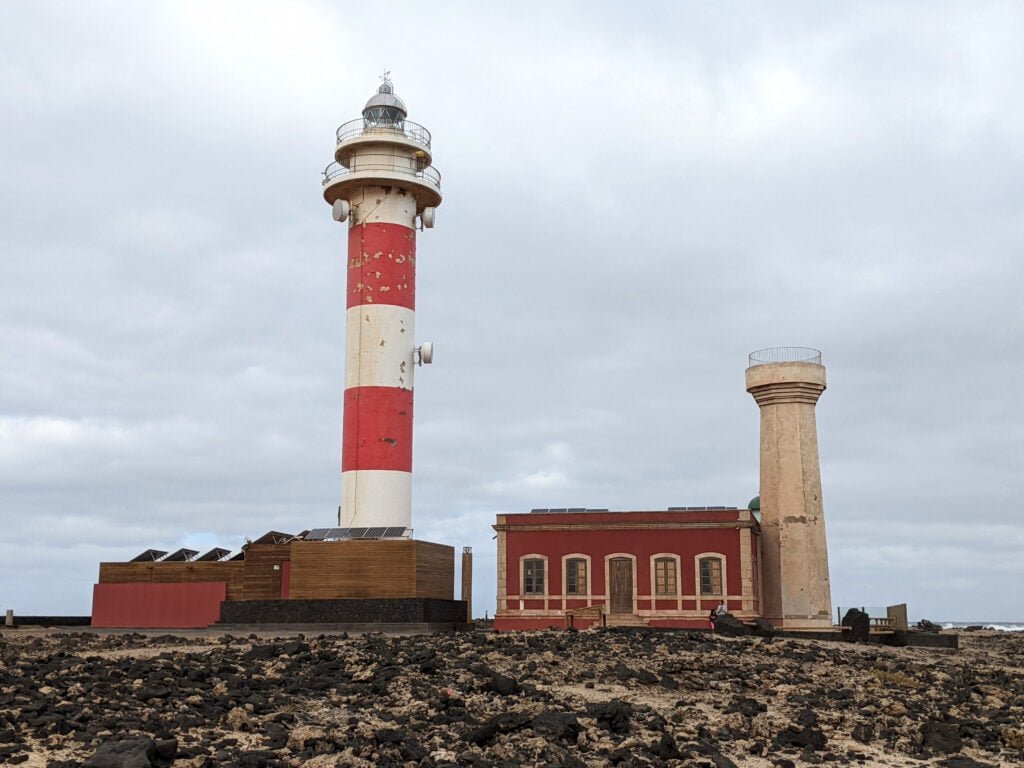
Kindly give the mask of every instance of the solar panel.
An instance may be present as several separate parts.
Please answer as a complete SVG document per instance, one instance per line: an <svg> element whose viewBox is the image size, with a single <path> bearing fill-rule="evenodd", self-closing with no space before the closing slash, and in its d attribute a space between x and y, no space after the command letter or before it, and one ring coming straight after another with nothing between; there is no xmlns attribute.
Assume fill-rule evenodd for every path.
<svg viewBox="0 0 1024 768"><path fill-rule="evenodd" d="M162 562L182 562L191 561L198 553L198 551L182 548L163 558Z"/></svg>
<svg viewBox="0 0 1024 768"><path fill-rule="evenodd" d="M237 553L233 556L228 559L231 561L241 561L245 559L245 553L244 549Z"/></svg>
<svg viewBox="0 0 1024 768"><path fill-rule="evenodd" d="M607 508L590 508L585 510L587 512L607 512L610 510Z"/></svg>
<svg viewBox="0 0 1024 768"><path fill-rule="evenodd" d="M269 531L251 543L259 545L268 544L273 544L275 545L285 543L294 537L291 534L275 531Z"/></svg>
<svg viewBox="0 0 1024 768"><path fill-rule="evenodd" d="M584 508L569 508L566 510L570 513L581 513L586 511L586 509Z"/></svg>
<svg viewBox="0 0 1024 768"><path fill-rule="evenodd" d="M204 561L202 562L220 561L230 553L230 550L215 547L208 552L197 558L196 559L197 562Z"/></svg>
<svg viewBox="0 0 1024 768"><path fill-rule="evenodd" d="M311 541L320 541L324 540L332 529L328 528L316 528L309 531L306 535L306 540Z"/></svg>
<svg viewBox="0 0 1024 768"><path fill-rule="evenodd" d="M386 527L371 527L367 528L363 538L380 538L385 535Z"/></svg>
<svg viewBox="0 0 1024 768"><path fill-rule="evenodd" d="M168 552L154 549L147 549L131 560L130 562L147 562L159 560L160 558L165 556Z"/></svg>
<svg viewBox="0 0 1024 768"><path fill-rule="evenodd" d="M367 528L363 527L364 528L348 528L348 538L361 538L365 535Z"/></svg>
<svg viewBox="0 0 1024 768"><path fill-rule="evenodd" d="M553 509L549 509L549 513L555 514L556 513L563 513L567 512L567 508L551 508Z"/></svg>
<svg viewBox="0 0 1024 768"><path fill-rule="evenodd" d="M404 536L407 529L404 527L387 527L382 537L385 538L399 538Z"/></svg>
<svg viewBox="0 0 1024 768"><path fill-rule="evenodd" d="M549 512L548 508L533 508L535 509L531 509L531 514L542 514L547 513Z"/></svg>

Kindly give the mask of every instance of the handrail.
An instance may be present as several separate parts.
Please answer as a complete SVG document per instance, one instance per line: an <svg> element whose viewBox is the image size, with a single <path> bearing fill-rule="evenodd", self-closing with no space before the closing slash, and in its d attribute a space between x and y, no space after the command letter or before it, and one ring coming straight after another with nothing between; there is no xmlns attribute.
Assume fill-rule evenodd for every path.
<svg viewBox="0 0 1024 768"><path fill-rule="evenodd" d="M760 350L750 353L748 367L754 367L759 365L786 362L796 362L821 364L821 352L817 349L801 347L775 347Z"/></svg>
<svg viewBox="0 0 1024 768"><path fill-rule="evenodd" d="M372 135L377 133L384 134L399 135L429 149L431 145L431 134L424 126L409 120L394 120L359 118L342 124L337 130L336 135L337 143L341 143L347 139L363 135Z"/></svg>
<svg viewBox="0 0 1024 768"><path fill-rule="evenodd" d="M410 164L414 161L407 156L382 154L360 154L350 160L352 167L346 166L336 161L329 164L323 172L324 177L323 186L327 186L342 177L357 173L370 172L381 172L398 174L421 180L440 191L441 175L433 166L428 166L418 169Z"/></svg>

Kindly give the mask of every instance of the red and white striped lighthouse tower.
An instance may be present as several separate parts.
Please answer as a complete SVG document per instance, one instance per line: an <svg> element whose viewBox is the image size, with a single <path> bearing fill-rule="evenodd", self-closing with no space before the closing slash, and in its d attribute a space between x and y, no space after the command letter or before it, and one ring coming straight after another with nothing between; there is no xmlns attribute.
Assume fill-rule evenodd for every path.
<svg viewBox="0 0 1024 768"><path fill-rule="evenodd" d="M418 363L429 363L433 352L429 343L418 347L414 337L416 228L433 227L436 207L441 203L440 174L432 167L430 132L407 119L406 105L395 94L387 72L380 87L365 105L361 118L344 123L337 129L335 159L324 171L323 192L337 222L348 221L347 309L342 464L342 488L339 527L394 527L411 529L411 491L414 369Z"/></svg>

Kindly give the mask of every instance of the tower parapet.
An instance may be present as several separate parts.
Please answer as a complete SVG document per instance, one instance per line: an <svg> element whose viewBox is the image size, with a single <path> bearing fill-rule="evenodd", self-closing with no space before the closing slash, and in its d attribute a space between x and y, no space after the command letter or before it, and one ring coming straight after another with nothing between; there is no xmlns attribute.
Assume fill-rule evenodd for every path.
<svg viewBox="0 0 1024 768"><path fill-rule="evenodd" d="M342 124L336 131L335 160L324 169L323 193L327 202L333 205L338 200L347 200L368 185L388 186L393 183L412 195L416 202L416 214L422 214L425 208L436 208L441 202L441 175L432 165L431 134L425 127L408 119L404 102L394 94L390 80L386 78L377 93L367 101L361 117Z"/></svg>
<svg viewBox="0 0 1024 768"><path fill-rule="evenodd" d="M752 352L746 372L746 388L760 407L760 505L762 533L762 616L776 625L787 628L823 628L831 625L831 599L815 413L815 406L826 385L826 373L819 350L797 347L781 347Z"/></svg>

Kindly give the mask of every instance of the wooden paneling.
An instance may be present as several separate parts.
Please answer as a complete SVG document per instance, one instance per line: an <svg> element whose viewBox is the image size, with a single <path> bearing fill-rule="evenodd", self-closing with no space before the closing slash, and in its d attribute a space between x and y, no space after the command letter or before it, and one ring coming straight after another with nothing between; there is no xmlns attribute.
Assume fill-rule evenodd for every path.
<svg viewBox="0 0 1024 768"><path fill-rule="evenodd" d="M241 599L279 599L281 595L281 563L290 559L290 544L251 544L245 549L244 568L244 589Z"/></svg>
<svg viewBox="0 0 1024 768"><path fill-rule="evenodd" d="M332 542L315 542L297 541L291 543L291 574L290 597L296 599L434 597L452 600L454 587L454 549L447 546L409 540L353 540Z"/></svg>
<svg viewBox="0 0 1024 768"><path fill-rule="evenodd" d="M162 563L158 562L120 563L100 563L99 583L198 583L221 582L227 584L227 600L241 599L243 591L243 561L229 561L225 562L182 562Z"/></svg>
<svg viewBox="0 0 1024 768"><path fill-rule="evenodd" d="M454 600L454 567L455 553L453 547L427 542L413 542L416 547L416 573L417 589L416 596Z"/></svg>
<svg viewBox="0 0 1024 768"><path fill-rule="evenodd" d="M292 542L291 598L302 599L415 597L415 561L413 543L409 541L355 541L327 542Z"/></svg>
<svg viewBox="0 0 1024 768"><path fill-rule="evenodd" d="M295 599L400 598L416 597L454 599L454 547L411 540L353 540L332 542L296 541L279 545L248 545L244 561L153 563L101 563L99 583L168 583L223 582L227 585L227 600L272 600L281 598L282 569L273 568L289 562L290 581L288 597Z"/></svg>

